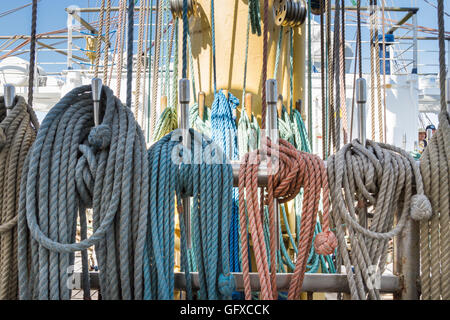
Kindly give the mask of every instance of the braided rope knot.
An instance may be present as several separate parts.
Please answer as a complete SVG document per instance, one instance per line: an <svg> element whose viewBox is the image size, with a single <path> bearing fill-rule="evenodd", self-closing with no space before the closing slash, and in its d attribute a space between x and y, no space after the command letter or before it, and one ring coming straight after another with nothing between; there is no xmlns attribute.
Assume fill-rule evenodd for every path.
<svg viewBox="0 0 450 320"><path fill-rule="evenodd" d="M224 275L222 272L219 276L218 283L219 292L223 295L226 296L231 296L233 292L234 292L236 287L235 283L235 279L233 274Z"/></svg>
<svg viewBox="0 0 450 320"><path fill-rule="evenodd" d="M90 132L89 135L88 139L90 144L96 148L101 149L105 149L110 145L111 139L111 130L109 126L105 124L100 124L100 125L93 127Z"/></svg>
<svg viewBox="0 0 450 320"><path fill-rule="evenodd" d="M337 247L338 243L337 239L335 235L332 231L326 231L318 234L317 235L314 242L314 248L317 254L324 255L328 255L332 254Z"/></svg>
<svg viewBox="0 0 450 320"><path fill-rule="evenodd" d="M421 194L417 194L411 197L411 218L417 221L426 220L430 219L433 215L432 208L431 204L429 200L425 195Z"/></svg>

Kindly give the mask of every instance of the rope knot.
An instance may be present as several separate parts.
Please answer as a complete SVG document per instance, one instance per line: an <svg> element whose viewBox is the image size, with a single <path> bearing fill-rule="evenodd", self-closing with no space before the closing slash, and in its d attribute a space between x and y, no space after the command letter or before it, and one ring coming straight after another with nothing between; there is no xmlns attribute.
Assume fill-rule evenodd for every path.
<svg viewBox="0 0 450 320"><path fill-rule="evenodd" d="M330 231L326 231L318 234L315 239L314 244L314 248L317 254L324 255L329 255L333 253L336 248L338 244L337 239L334 233Z"/></svg>
<svg viewBox="0 0 450 320"><path fill-rule="evenodd" d="M108 147L111 141L111 130L109 126L104 124L99 125L92 128L89 134L88 140L90 144L96 148L100 149L104 149Z"/></svg>
<svg viewBox="0 0 450 320"><path fill-rule="evenodd" d="M421 194L417 194L411 197L411 218L417 221L426 220L430 219L433 213L432 214L432 209L431 204L429 200L425 195Z"/></svg>
<svg viewBox="0 0 450 320"><path fill-rule="evenodd" d="M5 133L4 132L3 128L0 127L0 152L6 144L6 142L7 138Z"/></svg>
<svg viewBox="0 0 450 320"><path fill-rule="evenodd" d="M220 274L218 281L219 292L223 295L226 296L231 296L233 292L234 290L235 292L235 280L233 274L227 274L229 275Z"/></svg>

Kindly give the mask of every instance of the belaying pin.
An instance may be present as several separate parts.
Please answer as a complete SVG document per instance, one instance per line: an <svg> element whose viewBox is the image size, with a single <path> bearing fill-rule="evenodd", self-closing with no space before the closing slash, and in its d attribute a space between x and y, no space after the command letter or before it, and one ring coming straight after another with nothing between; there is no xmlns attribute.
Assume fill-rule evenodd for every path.
<svg viewBox="0 0 450 320"><path fill-rule="evenodd" d="M13 85L9 84L5 84L4 87L4 98L7 115L9 115L14 105L15 93L15 88Z"/></svg>
<svg viewBox="0 0 450 320"><path fill-rule="evenodd" d="M92 89L92 95L94 111L94 123L97 127L100 123L100 104L102 89L102 80L98 78L93 78L91 83Z"/></svg>

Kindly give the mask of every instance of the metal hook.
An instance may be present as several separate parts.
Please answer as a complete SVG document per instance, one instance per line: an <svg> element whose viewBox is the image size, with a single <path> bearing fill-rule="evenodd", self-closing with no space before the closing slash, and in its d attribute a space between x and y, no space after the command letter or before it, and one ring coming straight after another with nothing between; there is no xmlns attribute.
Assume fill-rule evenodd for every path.
<svg viewBox="0 0 450 320"><path fill-rule="evenodd" d="M5 84L4 87L4 98L7 115L9 115L11 111L14 106L15 94L15 88L13 85L9 84Z"/></svg>
<svg viewBox="0 0 450 320"><path fill-rule="evenodd" d="M190 146L189 135L189 114L190 92L190 84L188 79L179 79L179 100L180 106L178 114L178 127L183 130L182 135L183 146L188 150ZM190 199L185 197L182 201L184 216L184 221L186 229L187 245L188 249L192 248L191 247L191 243L190 206Z"/></svg>
<svg viewBox="0 0 450 320"><path fill-rule="evenodd" d="M93 78L91 83L92 87L92 95L94 110L94 121L96 127L100 124L100 104L102 89L102 80L98 78Z"/></svg>
<svg viewBox="0 0 450 320"><path fill-rule="evenodd" d="M358 121L359 139L361 144L366 148L366 112L365 107L367 99L367 90L366 81L363 77L356 80L356 99L358 106Z"/></svg>

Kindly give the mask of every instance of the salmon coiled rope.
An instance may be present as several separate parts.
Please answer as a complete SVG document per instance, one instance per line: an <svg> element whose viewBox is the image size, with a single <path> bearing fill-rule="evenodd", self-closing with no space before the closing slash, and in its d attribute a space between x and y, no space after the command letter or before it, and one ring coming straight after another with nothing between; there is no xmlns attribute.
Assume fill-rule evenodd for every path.
<svg viewBox="0 0 450 320"><path fill-rule="evenodd" d="M242 160L239 175L239 209L240 221L243 276L244 280L245 296L247 300L251 299L251 292L248 255L247 225L253 244L257 270L259 274L261 287L261 299L266 300L277 299L276 274L276 243L272 236L270 240L269 259L267 254L262 223L263 211L264 206L258 200L258 169L263 160L267 155L268 181L264 194L264 204L268 206L270 235L275 235L275 221L274 202L276 198L280 204L293 200L303 187L305 192L303 200L303 209L302 220L296 265L294 273L291 280L288 297L290 300L299 299L308 257L311 247L320 199L323 198L323 232L318 235L314 243L316 251L320 254L331 254L337 246L337 239L329 229L329 194L326 170L321 159L317 156L296 150L291 144L284 140L280 139L278 144L272 143L268 137L262 142L262 148L246 154ZM266 262L270 260L270 266Z"/></svg>

